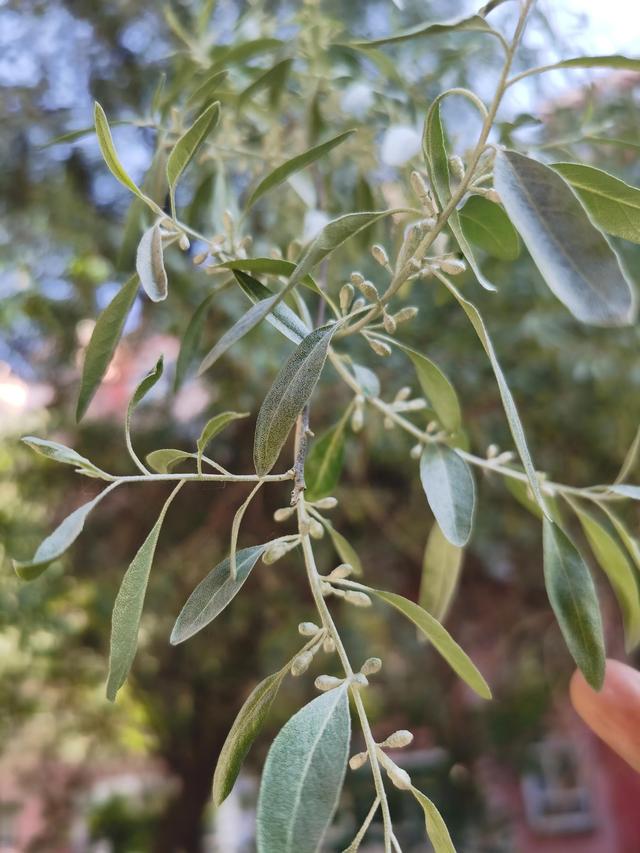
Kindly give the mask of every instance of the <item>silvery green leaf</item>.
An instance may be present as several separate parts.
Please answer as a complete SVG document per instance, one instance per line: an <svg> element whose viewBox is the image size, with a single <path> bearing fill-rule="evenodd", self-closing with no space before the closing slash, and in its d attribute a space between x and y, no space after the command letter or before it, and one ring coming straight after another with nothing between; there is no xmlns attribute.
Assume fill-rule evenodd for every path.
<svg viewBox="0 0 640 853"><path fill-rule="evenodd" d="M83 473L87 476L103 479L111 479L110 475L100 469L89 460L79 454L74 450L56 442L46 440L33 436L23 436L21 441L41 455L54 460L55 461L74 466L79 473Z"/></svg>
<svg viewBox="0 0 640 853"><path fill-rule="evenodd" d="M512 151L499 150L494 165L495 186L509 215L546 283L559 300L582 322L600 326L630 325L635 317L635 301L633 291L620 265L619 259L603 235L592 223L574 193L562 177L548 166Z"/></svg>
<svg viewBox="0 0 640 853"><path fill-rule="evenodd" d="M362 389L365 396L372 397L379 397L381 392L381 387L379 377L369 368L352 362L351 365L355 379Z"/></svg>
<svg viewBox="0 0 640 853"><path fill-rule="evenodd" d="M139 243L136 258L136 270L142 287L153 302L163 301L167 297L168 287L167 277L164 265L162 239L160 228L157 224L145 231Z"/></svg>
<svg viewBox="0 0 640 853"><path fill-rule="evenodd" d="M148 201L142 192L129 176L119 160L112 138L107 118L101 105L96 101L94 107L94 116L96 133L103 158L106 164L114 176L126 187L132 192L144 201Z"/></svg>
<svg viewBox="0 0 640 853"><path fill-rule="evenodd" d="M466 17L441 23L427 24L420 24L389 36L367 41L350 43L348 46L359 49L370 49L390 44L394 44L417 38L440 35L458 31L471 31L484 32L495 35L497 34L484 19L478 15L473 15Z"/></svg>
<svg viewBox="0 0 640 853"><path fill-rule="evenodd" d="M263 90L269 90L269 105L272 109L276 107L285 85L287 77L293 63L292 59L288 58L280 61L260 75L238 95L238 108L242 107L246 102L259 92Z"/></svg>
<svg viewBox="0 0 640 853"><path fill-rule="evenodd" d="M279 301L279 295L275 294L254 304L220 339L204 358L198 370L198 375L202 375L209 368L234 344L260 323L270 313L270 309Z"/></svg>
<svg viewBox="0 0 640 853"><path fill-rule="evenodd" d="M213 779L213 802L217 807L227 798L235 783L245 757L263 725L283 681L290 670L290 662L279 671L270 675L257 685L246 700L235 719L220 752Z"/></svg>
<svg viewBox="0 0 640 853"><path fill-rule="evenodd" d="M425 444L420 461L420 477L430 507L443 534L452 545L462 547L468 542L471 534L475 502L475 487L473 477L468 466L455 450L442 443L433 442Z"/></svg>
<svg viewBox="0 0 640 853"><path fill-rule="evenodd" d="M610 491L628 498L635 500L640 500L640 486L628 484L617 484L610 487Z"/></svg>
<svg viewBox="0 0 640 853"><path fill-rule="evenodd" d="M197 307L188 324L182 339L175 370L174 387L176 391L180 388L193 358L199 345L205 320L215 294L214 291L205 297Z"/></svg>
<svg viewBox="0 0 640 853"><path fill-rule="evenodd" d="M215 265L214 269L222 269L239 270L250 273L290 277L296 268L296 264L290 261L281 258L259 257L258 258L234 259ZM310 275L306 275L300 281L300 283L319 294L319 289L316 283Z"/></svg>
<svg viewBox="0 0 640 853"><path fill-rule="evenodd" d="M487 699L491 699L491 691L484 678L467 655L446 630L436 619L414 602L394 593L369 588L362 586L363 590L377 596L394 607L415 624L463 681L481 697Z"/></svg>
<svg viewBox="0 0 640 853"><path fill-rule="evenodd" d="M545 583L550 602L570 653L587 681L594 689L599 690L603 683L605 667L605 652L601 618L595 588L589 571L582 557L563 529L547 518L543 518L544 570Z"/></svg>
<svg viewBox="0 0 640 853"><path fill-rule="evenodd" d="M254 444L254 461L257 473L261 477L269 473L277 461L283 446L298 416L311 396L324 366L331 339L339 325L334 323L316 329L305 338L284 364L266 395L259 412L256 425Z"/></svg>
<svg viewBox="0 0 640 853"><path fill-rule="evenodd" d="M135 274L123 286L111 302L102 312L98 318L85 353L80 390L76 410L76 420L79 422L85 413L103 378L122 333L127 317L136 297L138 286L138 278Z"/></svg>
<svg viewBox="0 0 640 853"><path fill-rule="evenodd" d="M136 388L130 400L126 411L124 428L127 447L131 457L141 471L148 473L134 451L131 441L131 421L134 410L150 390L153 388L163 375L163 356L160 356L154 367L140 382Z"/></svg>
<svg viewBox="0 0 640 853"><path fill-rule="evenodd" d="M321 522L331 538L332 543L342 562L352 566L355 575L361 576L363 572L362 564L358 554L349 542L333 525L327 518L320 518Z"/></svg>
<svg viewBox="0 0 640 853"><path fill-rule="evenodd" d="M239 591L265 549L266 544L243 549L237 552L236 559L237 572L235 581L231 578L229 557L222 561L198 584L183 607L172 630L170 641L173 646L185 641L205 627L222 612Z"/></svg>
<svg viewBox="0 0 640 853"><path fill-rule="evenodd" d="M113 483L94 498L73 511L40 545L31 560L25 561L14 560L13 564L17 575L22 579L28 581L33 580L42 574L49 564L60 557L73 543L78 537L82 531L87 517L91 511L117 483Z"/></svg>
<svg viewBox="0 0 640 853"><path fill-rule="evenodd" d="M192 159L200 145L219 121L220 107L219 102L215 102L206 108L176 142L167 159L167 176L173 208L174 202L175 187L180 177Z"/></svg>
<svg viewBox="0 0 640 853"><path fill-rule="evenodd" d="M273 312L267 315L265 319L275 328L291 341L298 344L309 334L310 330L307 326L295 313L290 307L281 302L275 306ZM234 275L243 292L255 303L273 296L273 292L259 281L241 270L235 268Z"/></svg>
<svg viewBox="0 0 640 853"><path fill-rule="evenodd" d="M248 412L242 413L227 411L214 416L205 424L197 441L197 464L199 472L201 467L202 456L206 447L211 440L232 421L243 418L248 417Z"/></svg>
<svg viewBox="0 0 640 853"><path fill-rule="evenodd" d="M146 457L147 463L151 469L164 474L169 473L177 463L186 459L194 458L195 454L183 450L168 448L166 449L160 449L150 452Z"/></svg>
<svg viewBox="0 0 640 853"><path fill-rule="evenodd" d="M436 522L430 531L423 558L422 572L419 599L420 606L441 622L445 620L457 586L464 555L464 550L456 545L452 545L443 534Z"/></svg>
<svg viewBox="0 0 640 853"><path fill-rule="evenodd" d="M501 260L510 261L516 260L520 252L520 243L518 235L507 215L501 206L481 196L473 195L466 202L464 206L459 212L460 224L465 235L469 240L492 256Z"/></svg>
<svg viewBox="0 0 640 853"><path fill-rule="evenodd" d="M449 832L443 819L435 805L428 797L414 787L412 787L412 793L423 809L425 818L426 831L433 848L434 853L456 853L455 848L451 839Z"/></svg>
<svg viewBox="0 0 640 853"><path fill-rule="evenodd" d="M113 608L109 666L106 694L109 701L114 701L118 691L126 680L136 653L139 627L151 568L161 528L169 506L183 484L179 482L165 503L156 522L130 564L122 580Z"/></svg>
<svg viewBox="0 0 640 853"><path fill-rule="evenodd" d="M64 133L49 140L39 147L45 149L59 144L70 143L75 141L85 136L96 133L96 126L94 124L88 127L85 127ZM132 124L125 120L115 120L110 123L111 127L126 125Z"/></svg>
<svg viewBox="0 0 640 853"><path fill-rule="evenodd" d="M623 616L627 652L632 651L640 641L640 597L635 575L632 567L623 549L614 537L596 517L572 501L571 505L577 514L588 542L600 566L607 576L613 588Z"/></svg>
<svg viewBox="0 0 640 853"><path fill-rule="evenodd" d="M199 104L213 95L225 80L228 74L227 70L217 70L212 73L209 73L196 87L192 92L187 99L187 104Z"/></svg>
<svg viewBox="0 0 640 853"><path fill-rule="evenodd" d="M430 179L437 199L441 208L445 208L451 197L449 161L444 132L440 114L440 101L450 93L445 92L434 100L426 116L423 135L423 151ZM452 210L448 218L447 223L464 256L477 279L484 288L495 292L496 288L483 274L476 260L475 256L462 228L457 210Z"/></svg>
<svg viewBox="0 0 640 853"><path fill-rule="evenodd" d="M640 244L640 190L599 169L581 163L556 163L551 167L559 173L577 194L595 224L607 233Z"/></svg>
<svg viewBox="0 0 640 853"><path fill-rule="evenodd" d="M286 181L289 177L322 157L353 134L355 130L349 130L288 160L272 171L261 180L250 195L246 205L247 209L251 207L264 195L272 189Z"/></svg>
<svg viewBox="0 0 640 853"><path fill-rule="evenodd" d="M306 500L315 501L333 494L339 481L344 462L345 446L345 430L349 409L340 421L320 436L312 441L305 463L305 480L306 484L305 495Z"/></svg>
<svg viewBox="0 0 640 853"><path fill-rule="evenodd" d="M601 504L602 508L613 525L628 552L636 567L640 572L640 543L637 538L632 535L627 528L622 520L605 504Z"/></svg>
<svg viewBox="0 0 640 853"><path fill-rule="evenodd" d="M276 738L269 752L262 776L257 813L257 845L259 853L314 853L318 850L335 811L345 775L350 739L350 718L346 684L319 696L295 714L285 725Z"/></svg>
<svg viewBox="0 0 640 853"><path fill-rule="evenodd" d="M640 59L615 54L615 55L581 56L571 58L547 65L529 69L517 75L507 84L510 85L528 76L566 68L607 68L640 72Z"/></svg>
<svg viewBox="0 0 640 853"><path fill-rule="evenodd" d="M215 62L211 69L212 72L223 66L227 67L232 64L244 64L250 59L254 57L277 49L283 46L283 41L279 39L271 37L260 37L256 39L245 41L244 40L234 45L227 45L216 48L215 55Z"/></svg>

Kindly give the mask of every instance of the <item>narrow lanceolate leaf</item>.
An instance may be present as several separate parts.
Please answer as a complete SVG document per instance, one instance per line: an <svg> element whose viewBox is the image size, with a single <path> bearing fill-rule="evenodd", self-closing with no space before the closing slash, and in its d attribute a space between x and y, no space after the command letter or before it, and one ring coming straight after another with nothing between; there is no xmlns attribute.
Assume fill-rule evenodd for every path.
<svg viewBox="0 0 640 853"><path fill-rule="evenodd" d="M99 316L85 353L81 383L76 412L76 420L79 422L85 413L103 378L122 333L127 317L136 297L138 286L138 277L133 275Z"/></svg>
<svg viewBox="0 0 640 853"><path fill-rule="evenodd" d="M412 786L412 793L423 809L425 818L426 831L434 851L434 853L456 853L453 843L445 823L434 803L420 791Z"/></svg>
<svg viewBox="0 0 640 853"><path fill-rule="evenodd" d="M640 244L640 190L601 170L580 163L554 163L553 167L570 185L577 194L595 224L606 233Z"/></svg>
<svg viewBox="0 0 640 853"><path fill-rule="evenodd" d="M143 193L129 176L119 160L113 141L108 121L103 109L99 103L95 101L94 110L94 116L96 133L103 158L107 166L115 177L119 181L133 193L145 201L147 200Z"/></svg>
<svg viewBox="0 0 640 853"><path fill-rule="evenodd" d="M443 534L452 545L462 548L468 541L471 534L475 502L475 487L473 477L467 464L456 451L444 444L433 442L425 445L420 461L420 477L430 507Z"/></svg>
<svg viewBox="0 0 640 853"><path fill-rule="evenodd" d="M445 92L434 100L426 116L423 135L423 151L429 175L436 197L442 210L451 199L450 177L448 154L440 112L440 101L450 93ZM452 210L448 218L447 222L464 256L477 279L484 288L495 292L496 288L483 274L477 262L474 254L461 225L458 210Z"/></svg>
<svg viewBox="0 0 640 853"><path fill-rule="evenodd" d="M363 574L363 569L361 561L356 551L343 534L336 530L331 522L325 518L320 518L321 522L331 538L332 543L342 562L351 565L355 574L359 576Z"/></svg>
<svg viewBox="0 0 640 853"><path fill-rule="evenodd" d="M200 82L189 96L187 100L187 105L194 104L199 104L206 99L211 97L225 80L228 73L226 70L220 70L209 74Z"/></svg>
<svg viewBox="0 0 640 853"><path fill-rule="evenodd" d="M528 448L524 431L516 405L497 357L482 317L473 303L463 297L459 291L450 281L443 279L445 285L464 310L478 336L489 359L494 373L503 405L514 441L531 487L534 498L544 514L548 515L534 466Z"/></svg>
<svg viewBox="0 0 640 853"><path fill-rule="evenodd" d="M623 522L605 503L601 505L605 512L625 546L629 555L637 568L640 572L640 541L632 535Z"/></svg>
<svg viewBox="0 0 640 853"><path fill-rule="evenodd" d="M478 246L490 255L501 260L510 261L516 260L520 252L520 243L518 234L504 210L500 205L490 201L482 196L474 195L469 198L459 213L460 223L463 231L468 240Z"/></svg>
<svg viewBox="0 0 640 853"><path fill-rule="evenodd" d="M559 526L545 517L543 521L544 569L545 583L550 602L570 653L587 681L594 689L599 690L603 683L605 666L605 652L601 618L594 584L584 560L573 543Z"/></svg>
<svg viewBox="0 0 640 853"><path fill-rule="evenodd" d="M286 161L263 178L252 192L246 204L247 209L254 205L259 199L272 189L286 181L289 177L322 157L353 134L355 130L349 130Z"/></svg>
<svg viewBox="0 0 640 853"><path fill-rule="evenodd" d="M198 370L199 376L215 364L218 359L234 344L261 322L268 314L279 298L277 294L261 300L253 305L220 339L204 358Z"/></svg>
<svg viewBox="0 0 640 853"><path fill-rule="evenodd" d="M168 287L167 277L164 265L161 231L158 225L155 225L145 231L139 243L136 258L136 269L141 285L151 300L155 302L163 301L167 297Z"/></svg>
<svg viewBox="0 0 640 853"><path fill-rule="evenodd" d="M111 479L110 475L100 469L89 460L79 454L74 450L56 442L46 440L33 436L25 436L20 440L39 454L58 462L74 466L78 472L90 477L101 479Z"/></svg>
<svg viewBox="0 0 640 853"><path fill-rule="evenodd" d="M375 595L394 607L415 624L464 682L483 698L491 699L491 691L484 678L467 655L446 630L435 618L417 604L397 594L379 590L366 588L363 585L362 589Z"/></svg>
<svg viewBox="0 0 640 853"><path fill-rule="evenodd" d="M324 365L331 339L339 324L332 324L315 330L308 335L284 364L264 400L258 415L254 443L254 463L259 477L268 474L275 464L286 440L298 416L311 396Z"/></svg>
<svg viewBox="0 0 640 853"><path fill-rule="evenodd" d="M290 670L290 663L279 671L269 676L254 688L240 710L228 734L219 756L213 780L213 801L217 807L227 798L234 785L245 758L263 725L283 681Z"/></svg>
<svg viewBox="0 0 640 853"><path fill-rule="evenodd" d="M31 560L25 561L14 560L13 564L17 575L23 580L30 581L40 576L49 565L63 554L75 541L83 530L86 519L91 511L116 484L114 483L106 488L94 498L81 506L64 519L61 523L40 545Z"/></svg>
<svg viewBox="0 0 640 853"><path fill-rule="evenodd" d="M131 422L133 413L136 407L161 378L163 374L163 356L160 356L155 366L141 381L136 388L129 402L125 417L125 438L128 450L130 455L138 467L145 473L146 470L135 453L131 441Z"/></svg>
<svg viewBox="0 0 640 853"><path fill-rule="evenodd" d="M275 328L291 341L298 344L309 334L310 330L302 320L285 303L278 303L272 313L268 314L265 319ZM273 291L266 287L258 280L239 269L234 269L234 275L243 292L255 303L273 296Z"/></svg>
<svg viewBox="0 0 640 853"><path fill-rule="evenodd" d="M194 156L198 148L217 123L219 118L220 110L220 102L214 102L203 111L193 124L178 140L169 154L167 161L167 176L171 198L173 199L176 185L180 177Z"/></svg>
<svg viewBox="0 0 640 853"><path fill-rule="evenodd" d="M289 72L293 63L292 59L288 58L280 61L260 75L239 94L237 104L239 109L255 95L259 92L265 90L269 90L269 104L272 108L276 106L284 89Z"/></svg>
<svg viewBox="0 0 640 853"><path fill-rule="evenodd" d="M448 378L438 366L423 354L393 338L381 336L388 343L399 348L408 355L413 364L422 390L442 425L449 433L456 433L462 426L462 418L459 400L456 391Z"/></svg>
<svg viewBox="0 0 640 853"><path fill-rule="evenodd" d="M445 619L456 589L462 565L464 553L463 549L449 542L436 522L432 527L427 542L424 554L419 599L420 606L441 622Z"/></svg>
<svg viewBox="0 0 640 853"><path fill-rule="evenodd" d="M620 265L620 261L602 233L595 227L566 181L550 167L515 152L500 150L496 156L494 166L495 186L510 217L549 288L579 321L600 326L618 326L631 324L636 314L632 289Z"/></svg>
<svg viewBox="0 0 640 853"><path fill-rule="evenodd" d="M432 24L421 24L389 36L367 41L350 43L349 46L359 49L368 49L375 48L389 44L394 44L417 38L441 35L453 32L460 32L469 31L484 32L495 35L495 31L480 15L473 15L468 17L450 21Z"/></svg>
<svg viewBox="0 0 640 853"><path fill-rule="evenodd" d="M126 680L136 653L139 627L151 568L161 528L169 506L183 484L179 483L165 503L155 524L133 559L122 580L113 608L109 667L106 694L109 701L114 701L118 691Z"/></svg>
<svg viewBox="0 0 640 853"><path fill-rule="evenodd" d="M617 484L610 487L610 491L628 498L635 500L640 500L640 486L628 484Z"/></svg>
<svg viewBox="0 0 640 853"><path fill-rule="evenodd" d="M597 56L584 56L571 58L555 63L531 69L517 76L512 82L515 82L523 77L564 68L607 68L621 70L627 70L640 72L640 59L618 55L601 55Z"/></svg>
<svg viewBox="0 0 640 853"><path fill-rule="evenodd" d="M345 775L350 739L350 720L347 687L343 685L318 697L295 714L285 725L276 738L269 752L262 776L257 813L257 845L259 853L314 853L318 850L335 811Z"/></svg>
<svg viewBox="0 0 640 853"><path fill-rule="evenodd" d="M176 391L180 388L198 348L206 318L216 292L207 295L197 307L188 324L182 339L175 370L174 387Z"/></svg>
<svg viewBox="0 0 640 853"><path fill-rule="evenodd" d="M150 452L146 457L146 461L150 468L160 473L168 474L178 462L188 459L194 458L195 454L183 450L168 448L166 449L160 449Z"/></svg>
<svg viewBox="0 0 640 853"><path fill-rule="evenodd" d="M305 498L314 501L333 494L339 481L344 462L345 446L345 430L349 409L338 423L328 430L322 435L313 441L305 463Z"/></svg>
<svg viewBox="0 0 640 853"><path fill-rule="evenodd" d="M209 442L222 430L230 423L235 420L247 417L249 412L241 413L228 411L219 414L211 418L205 425L197 441L197 459L198 471L201 468L202 456Z"/></svg>
<svg viewBox="0 0 640 853"><path fill-rule="evenodd" d="M215 265L215 269L221 269L240 270L248 273L290 277L296 269L296 263L282 258L257 257L255 258L238 258ZM306 275L299 282L318 293L319 289L316 283L310 275Z"/></svg>
<svg viewBox="0 0 640 853"><path fill-rule="evenodd" d="M180 612L171 634L170 643L174 645L184 642L215 619L237 594L265 549L266 545L258 545L238 551L236 557L237 574L235 581L231 578L229 557L222 561L206 576L194 590Z"/></svg>
<svg viewBox="0 0 640 853"><path fill-rule="evenodd" d="M623 549L607 529L599 521L596 517L572 501L572 506L578 516L589 544L600 566L607 576L613 588L623 616L627 651L634 649L640 641L640 599L638 587L633 569Z"/></svg>

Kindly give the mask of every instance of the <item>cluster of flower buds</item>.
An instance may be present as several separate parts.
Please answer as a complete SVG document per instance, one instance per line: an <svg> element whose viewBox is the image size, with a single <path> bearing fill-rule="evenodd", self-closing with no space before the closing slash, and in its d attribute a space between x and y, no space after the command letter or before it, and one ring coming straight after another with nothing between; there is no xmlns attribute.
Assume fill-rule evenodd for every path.
<svg viewBox="0 0 640 853"><path fill-rule="evenodd" d="M379 294L375 285L370 281L364 278L360 272L351 272L351 284L358 289L364 298L370 302L375 303L379 302Z"/></svg>
<svg viewBox="0 0 640 853"><path fill-rule="evenodd" d="M415 412L423 410L428 407L425 399L421 397L410 399L411 389L407 386L403 386L397 393L392 403L388 405L388 408L397 413ZM384 421L384 425L387 430L394 428L395 423L392 417L387 416Z"/></svg>
<svg viewBox="0 0 640 853"><path fill-rule="evenodd" d="M335 642L331 636L322 628L321 628L312 622L304 622L299 624L298 630L301 635L307 637L312 637L317 636L321 642L324 653L334 653L336 649Z"/></svg>
<svg viewBox="0 0 640 853"><path fill-rule="evenodd" d="M271 565L280 559L300 544L300 536L293 536L285 539L277 539L267 545L262 556L262 561L264 564Z"/></svg>
<svg viewBox="0 0 640 853"><path fill-rule="evenodd" d="M248 257L248 251L252 242L252 237L248 235L242 238L237 235L234 218L230 211L226 210L223 215L224 232L212 237L206 250L197 253L193 258L194 265L199 266L210 260L215 263L205 268L207 274L223 273L228 271L217 268L216 264L225 262L232 259L243 259Z"/></svg>
<svg viewBox="0 0 640 853"><path fill-rule="evenodd" d="M497 465L506 465L510 463L514 460L515 456L514 452L510 451L506 451L500 452L499 446L495 444L492 444L487 447L486 456L487 460Z"/></svg>
<svg viewBox="0 0 640 853"><path fill-rule="evenodd" d="M335 586L327 580L321 581L321 592L324 597L334 596L340 598L353 605L359 607L369 607L372 603L370 597L365 593L358 590L346 589L342 589Z"/></svg>

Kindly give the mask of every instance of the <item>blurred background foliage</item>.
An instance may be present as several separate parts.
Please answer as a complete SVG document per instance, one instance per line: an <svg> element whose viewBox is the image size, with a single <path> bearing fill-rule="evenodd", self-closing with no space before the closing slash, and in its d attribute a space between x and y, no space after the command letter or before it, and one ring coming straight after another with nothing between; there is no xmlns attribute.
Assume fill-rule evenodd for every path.
<svg viewBox="0 0 640 853"><path fill-rule="evenodd" d="M222 230L224 209L236 216L245 190L269 166L347 128L359 132L317 167L264 199L241 225L256 255L287 254L290 241L307 236L322 216L396 203L417 160L395 155L390 128L416 133L429 101L445 87L469 85L488 98L501 59L492 40L468 33L405 43L367 54L340 45L355 36L368 38L423 21L447 19L464 6L450 2L408 3L402 12L388 2L185 2L168 11L149 2L21 1L1 5L0 113L4 116L0 138L0 381L2 388L0 527L4 563L0 616L0 733L7 749L82 767L117 755L152 756L178 781L149 813L134 820L125 803L114 802L94 816L92 827L132 825L131 837L116 849L197 850L218 751L244 697L259 678L281 666L297 646L296 624L314 612L295 557L253 575L244 592L210 629L175 649L166 642L175 616L194 585L226 552L233 513L247 490L194 485L182 491L164 526L143 617L140 648L129 684L113 707L103 698L111 607L126 564L154 522L167 489L159 485L121 489L99 508L76 546L35 584L22 585L13 575L8 556L25 556L63 516L94 493L92 483L41 459L17 442L24 432L60 439L108 470L127 469L121 423L127 397L161 352L175 365L179 339L204 295L219 287L205 322L201 353L240 315L244 297L194 268L188 253L168 252L170 298L159 306L139 297L104 388L80 427L73 418L82 354L93 320L129 274L145 215L106 170L92 134L51 146L51 139L91 124L92 102L99 99L111 120L126 122L113 133L123 160L136 181L145 178L155 148L154 120L172 123L172 104L182 105L216 62L229 73L218 92L224 116L210 147L185 179L177 201L184 220L209 236ZM447 751L427 782L457 840L474 838L463 849L490 850L493 826L473 764L487 753L518 767L556 701L562 701L570 665L543 590L538 523L492 478L482 478L477 527L448 624L461 643L494 656L500 664L492 674L495 702L483 709L455 702L456 677L389 613L338 614L355 659L385 648L385 671L370 692L373 718L384 732L390 724L425 732L424 741ZM501 286L497 295L481 292L470 275L462 283L483 311L523 417L536 463L553 478L578 485L612 480L638 425L638 329L603 330L582 327L550 296L524 253L514 265L486 258L486 271ZM431 522L406 439L369 414L363 434L350 438L336 524L358 549L372 583L416 597L424 545ZM575 73L526 83L505 104L500 136L555 160L578 156L638 184L638 93L623 75L607 78ZM172 369L136 417L135 438L141 455L159 447L192 447L207 416L221 407L255 412L288 345L263 326L232 349L217 369L172 389ZM464 316L441 292L422 283L409 294L421 313L401 335L442 365L460 392L471 445L480 453L491 443L511 447L493 375ZM381 225L335 255L326 276L334 296L353 268L380 280L367 246L377 240L392 248L400 234ZM524 66L572 53L541 5L518 61ZM241 535L248 545L278 535L271 513L288 499L286 486L265 491L251 508ZM277 728L309 695L309 683L290 679L249 762L258 768ZM216 459L233 470L250 470L253 421L247 418L218 439ZM349 398L327 370L313 405L312 425L316 433L338 420ZM453 150L463 156L478 126L470 108L457 102L444 110ZM410 381L403 356L375 364L387 397ZM292 58L282 90L242 94L266 69ZM50 850L65 831L64 808L59 808L36 849ZM233 46L267 37L282 40L267 52L233 54ZM509 27L514 11L508 2L495 13L496 23ZM597 143L589 135L635 140L636 146ZM620 653L619 627L614 616L610 651ZM624 247L632 270L639 257ZM162 73L167 81L153 103ZM376 358L360 348L360 361Z"/></svg>

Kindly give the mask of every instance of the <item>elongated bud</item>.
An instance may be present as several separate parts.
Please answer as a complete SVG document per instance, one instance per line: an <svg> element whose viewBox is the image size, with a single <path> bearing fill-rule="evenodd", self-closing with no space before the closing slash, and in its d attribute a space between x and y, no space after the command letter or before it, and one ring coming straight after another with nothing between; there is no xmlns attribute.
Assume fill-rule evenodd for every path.
<svg viewBox="0 0 640 853"><path fill-rule="evenodd" d="M411 393L411 388L408 386L404 386L399 389L394 398L394 402L400 402L404 401L408 399Z"/></svg>
<svg viewBox="0 0 640 853"><path fill-rule="evenodd" d="M389 264L389 259L386 250L382 246L378 244L374 244L371 248L372 255L377 262L383 267L388 268Z"/></svg>
<svg viewBox="0 0 640 853"><path fill-rule="evenodd" d="M208 256L208 252L202 252L195 255L192 260L193 264L197 266L201 264L206 260Z"/></svg>
<svg viewBox="0 0 640 853"><path fill-rule="evenodd" d="M190 248L190 243L189 239L186 234L182 234L179 240L179 246L181 250L186 251Z"/></svg>
<svg viewBox="0 0 640 853"><path fill-rule="evenodd" d="M449 165L452 173L456 179L460 180L464 177L465 169L464 164L461 158L457 155L453 155L449 157Z"/></svg>
<svg viewBox="0 0 640 853"><path fill-rule="evenodd" d="M360 768L366 764L368 760L368 752L361 752L352 756L349 760L349 765L350 769L354 771Z"/></svg>
<svg viewBox="0 0 640 853"><path fill-rule="evenodd" d="M301 539L297 536L293 539L286 541L278 540L272 543L266 548L262 558L263 563L268 565L273 563L298 546Z"/></svg>
<svg viewBox="0 0 640 853"><path fill-rule="evenodd" d="M399 730L392 733L380 746L388 748L402 748L408 746L413 740L413 734L407 730Z"/></svg>
<svg viewBox="0 0 640 853"><path fill-rule="evenodd" d="M361 310L367 303L365 299L361 297L358 297L353 304L351 308L353 312Z"/></svg>
<svg viewBox="0 0 640 853"><path fill-rule="evenodd" d="M370 597L365 593L355 590L346 590L344 596L346 601L358 607L369 607L372 603Z"/></svg>
<svg viewBox="0 0 640 853"><path fill-rule="evenodd" d="M393 315L396 325L410 320L414 318L418 313L418 308L414 306L408 306L401 309Z"/></svg>
<svg viewBox="0 0 640 853"><path fill-rule="evenodd" d="M347 313L353 301L355 293L353 285L347 282L340 290L339 297L339 302L342 313Z"/></svg>
<svg viewBox="0 0 640 853"><path fill-rule="evenodd" d="M393 335L395 332L397 327L397 323L394 317L386 312L386 309L383 314L383 323L385 330L389 335Z"/></svg>
<svg viewBox="0 0 640 853"><path fill-rule="evenodd" d="M491 188L486 191L485 197L492 202L500 204L501 203L501 199L498 193L494 188Z"/></svg>
<svg viewBox="0 0 640 853"><path fill-rule="evenodd" d="M329 510L335 508L338 503L337 497L329 496L314 502L313 505L318 509L325 510Z"/></svg>
<svg viewBox="0 0 640 853"><path fill-rule="evenodd" d="M423 450L423 446L420 442L411 448L410 455L411 459L418 459L421 457Z"/></svg>
<svg viewBox="0 0 640 853"><path fill-rule="evenodd" d="M444 259L439 262L440 269L444 272L450 275L457 275L463 273L466 269L466 263L459 259Z"/></svg>
<svg viewBox="0 0 640 853"><path fill-rule="evenodd" d="M348 577L353 573L353 566L347 563L342 563L333 569L330 574L328 578L335 579L344 579Z"/></svg>
<svg viewBox="0 0 640 853"><path fill-rule="evenodd" d="M354 433L358 433L362 429L364 422L364 397L358 394L355 398L354 410L351 419L351 427Z"/></svg>
<svg viewBox="0 0 640 853"><path fill-rule="evenodd" d="M400 402L394 405L394 410L398 412L412 412L424 410L427 406L427 401L423 398L417 398L404 402Z"/></svg>
<svg viewBox="0 0 640 853"><path fill-rule="evenodd" d="M421 174L417 171L412 171L410 177L411 185L417 197L422 201L425 197L429 197L430 194L428 185Z"/></svg>
<svg viewBox="0 0 640 853"><path fill-rule="evenodd" d="M273 517L276 522L282 522L288 520L295 512L295 507L283 507L275 510Z"/></svg>
<svg viewBox="0 0 640 853"><path fill-rule="evenodd" d="M328 636L323 640L323 651L328 654L334 653L336 650L336 646L335 642L332 637Z"/></svg>
<svg viewBox="0 0 640 853"><path fill-rule="evenodd" d="M353 674L350 680L352 685L356 685L360 687L364 687L368 686L369 682L365 675L361 672Z"/></svg>
<svg viewBox="0 0 640 853"><path fill-rule="evenodd" d="M225 231L228 235L233 233L235 224L233 214L226 208L223 214L223 224Z"/></svg>
<svg viewBox="0 0 640 853"><path fill-rule="evenodd" d="M324 527L320 522L315 519L311 519L309 523L309 533L312 538L317 539L321 539L324 535Z"/></svg>
<svg viewBox="0 0 640 853"><path fill-rule="evenodd" d="M364 276L359 272L353 271L350 276L351 283L357 287L364 281Z"/></svg>
<svg viewBox="0 0 640 853"><path fill-rule="evenodd" d="M380 658L376 657L371 657L366 660L363 664L360 670L365 676L373 675L380 671L382 667L382 662Z"/></svg>
<svg viewBox="0 0 640 853"><path fill-rule="evenodd" d="M387 357L391 355L391 347L384 342L376 339L368 339L368 342L372 350L378 355L382 357Z"/></svg>
<svg viewBox="0 0 640 853"><path fill-rule="evenodd" d="M324 692L332 690L340 686L345 681L343 679L328 675L321 675L316 678L314 684L317 689Z"/></svg>
<svg viewBox="0 0 640 853"><path fill-rule="evenodd" d="M306 672L310 665L313 659L313 655L308 651L301 653L295 657L291 665L291 673L293 677L298 677Z"/></svg>
<svg viewBox="0 0 640 853"><path fill-rule="evenodd" d="M506 465L514 461L515 455L513 451L504 451L498 455L495 459L496 464L502 465Z"/></svg>
<svg viewBox="0 0 640 853"><path fill-rule="evenodd" d="M487 459L492 459L498 456L499 451L499 447L496 443L492 443L487 447L486 456Z"/></svg>
<svg viewBox="0 0 640 853"><path fill-rule="evenodd" d="M386 768L388 777L395 787L401 790L411 790L412 784L409 774L403 769L392 763L391 763Z"/></svg>
<svg viewBox="0 0 640 853"><path fill-rule="evenodd" d="M372 302L376 302L378 300L379 296L377 289L371 281L367 280L364 280L360 283L356 285L364 297L368 300Z"/></svg>
<svg viewBox="0 0 640 853"><path fill-rule="evenodd" d="M426 429L427 433L431 434L435 433L438 429L438 424L437 422L432 420L428 422Z"/></svg>
<svg viewBox="0 0 640 853"><path fill-rule="evenodd" d="M315 636L321 629L315 623L311 622L303 622L299 624L298 629L299 633L303 636L310 637Z"/></svg>

